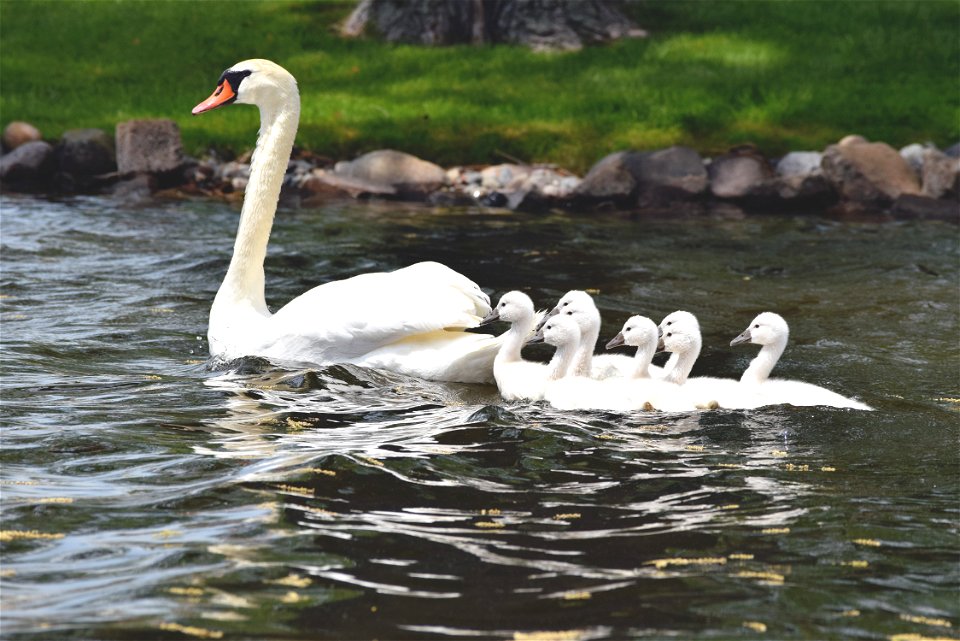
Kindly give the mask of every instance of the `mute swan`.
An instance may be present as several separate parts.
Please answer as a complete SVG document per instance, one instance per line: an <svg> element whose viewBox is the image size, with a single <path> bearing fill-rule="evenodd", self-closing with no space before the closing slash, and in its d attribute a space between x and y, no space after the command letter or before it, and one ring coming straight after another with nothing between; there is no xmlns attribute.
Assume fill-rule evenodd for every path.
<svg viewBox="0 0 960 641"><path fill-rule="evenodd" d="M607 350L624 345L638 348L632 360L632 368L626 376L635 379L649 379L654 374L662 378L663 370L651 363L658 346L658 327L652 320L644 316L636 315L631 317L625 322L621 331L604 346Z"/></svg>
<svg viewBox="0 0 960 641"><path fill-rule="evenodd" d="M555 359L559 365L545 388L544 399L554 407L564 410L579 410L596 409L624 412L643 410L688 411L716 407L716 403L699 403L692 397L686 394L681 386L642 376L657 344L657 326L651 321L645 318L649 326L634 319L628 320L621 334L626 334L625 340L639 343L642 339L651 346L642 344L635 359L645 361L638 364L634 371L641 376L603 379L599 380L570 374L556 380L556 374L562 370L564 361L571 361L580 344L579 327L574 317L561 314L547 320L542 331L544 341L556 347Z"/></svg>
<svg viewBox="0 0 960 641"><path fill-rule="evenodd" d="M702 339L698 321L694 315L685 311L675 311L664 318L659 325L659 347L673 354L664 368L663 380L680 385L686 382L702 348Z"/></svg>
<svg viewBox="0 0 960 641"><path fill-rule="evenodd" d="M212 95L192 109L194 116L231 103L256 105L260 111L261 124L231 261L210 312L208 336L212 358L223 362L248 355L314 365L347 363L387 369L428 379L467 382L490 382L493 365L501 340L493 336L463 332L465 328L473 327L490 311L489 298L470 279L439 263L424 262L391 272L365 274L312 288L271 315L265 301L264 261L280 190L298 126L300 103L296 79L281 66L266 60L254 59L238 63L223 72Z"/></svg>
<svg viewBox="0 0 960 641"><path fill-rule="evenodd" d="M693 399L697 399L699 404L713 408L743 408L751 403L749 392L744 390L737 380L712 377L688 377L702 348L702 339L698 321L694 315L685 311L676 311L664 318L660 325L662 348L673 353L670 361L665 367L665 374L663 380L681 385L683 396Z"/></svg>
<svg viewBox="0 0 960 641"><path fill-rule="evenodd" d="M510 328L503 336L503 342L494 360L493 367L494 378L501 395L506 401L542 399L549 369L546 364L522 360L521 349L533 335L533 331L540 319L529 296L519 291L512 291L503 295L498 303L488 315L481 321L481 325L486 325L498 320L511 323Z"/></svg>
<svg viewBox="0 0 960 641"><path fill-rule="evenodd" d="M868 405L821 387L800 381L770 379L769 376L786 347L789 336L789 329L787 323L780 315L770 312L764 312L757 316L746 330L730 342L731 347L746 343L761 344L761 350L744 372L740 380L745 392L749 393L748 407L776 404L789 404L797 406L825 406L866 410L873 410Z"/></svg>
<svg viewBox="0 0 960 641"><path fill-rule="evenodd" d="M548 365L547 386L552 385L556 382L568 376L575 363L581 340L581 333L578 323L572 318L564 316L547 317L530 342L544 342L556 348L554 355ZM589 378L571 377L589 381Z"/></svg>
<svg viewBox="0 0 960 641"><path fill-rule="evenodd" d="M631 375L635 366L632 358L623 355L607 354L598 355L594 353L602 322L600 314L592 297L582 290L571 290L564 295L548 315L550 317L561 313L576 318L581 331L581 341L578 347L573 375L601 379Z"/></svg>

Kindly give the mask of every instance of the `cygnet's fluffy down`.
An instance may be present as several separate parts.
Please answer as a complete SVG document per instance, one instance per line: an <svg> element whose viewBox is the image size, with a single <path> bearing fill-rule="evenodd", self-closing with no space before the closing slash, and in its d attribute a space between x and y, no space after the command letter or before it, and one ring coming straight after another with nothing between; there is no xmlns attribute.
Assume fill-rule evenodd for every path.
<svg viewBox="0 0 960 641"><path fill-rule="evenodd" d="M695 400L684 394L680 386L647 377L624 377L599 380L577 375L568 375L547 383L544 399L557 409L570 410L598 409L625 412L641 410L688 411L703 408ZM542 331L544 340L558 349L555 358L559 364L570 359L570 354L575 354L581 344L579 326L574 317L561 314L547 320ZM641 317L634 317L625 324L624 331L633 341L645 340L656 344L656 326L649 320L649 329L640 321ZM640 363L639 370L645 370L654 351L640 347L644 351L646 363ZM648 333L642 340L634 335L634 324L637 334Z"/></svg>
<svg viewBox="0 0 960 641"><path fill-rule="evenodd" d="M789 329L785 320L776 313L764 312L757 316L745 331L731 341L731 346L749 343L761 345L761 349L740 378L741 389L740 408L751 408L777 404L789 404L797 406L824 406L865 410L872 410L870 406L827 389L806 382L768 378L786 347L789 336Z"/></svg>
<svg viewBox="0 0 960 641"><path fill-rule="evenodd" d="M578 376L602 379L632 375L636 363L628 356L616 354L594 354L602 322L599 311L592 297L586 292L579 290L571 290L562 297L548 315L550 317L561 314L574 318L579 325L581 336L572 373ZM661 368L651 366L655 376Z"/></svg>

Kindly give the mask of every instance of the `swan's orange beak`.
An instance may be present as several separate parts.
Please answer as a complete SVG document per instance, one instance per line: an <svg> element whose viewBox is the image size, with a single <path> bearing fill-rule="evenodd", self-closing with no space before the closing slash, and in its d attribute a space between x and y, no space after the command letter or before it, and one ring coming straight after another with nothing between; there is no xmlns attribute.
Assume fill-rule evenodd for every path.
<svg viewBox="0 0 960 641"><path fill-rule="evenodd" d="M195 115L208 111L232 102L236 97L229 81L225 79L217 86L215 91L205 100L192 109L192 114Z"/></svg>

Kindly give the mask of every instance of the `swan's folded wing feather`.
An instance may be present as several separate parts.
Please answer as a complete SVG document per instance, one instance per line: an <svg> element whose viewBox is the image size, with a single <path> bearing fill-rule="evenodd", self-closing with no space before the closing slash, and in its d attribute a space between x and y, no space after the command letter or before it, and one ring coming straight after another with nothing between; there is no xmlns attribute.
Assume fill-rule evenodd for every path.
<svg viewBox="0 0 960 641"><path fill-rule="evenodd" d="M419 263L413 266L393 272L365 274L315 287L281 308L270 320L272 327L271 338L285 349L295 345L315 362L334 362L354 360L370 352L417 335L448 329L460 330L477 325L490 306L485 301L486 296L471 280L437 263Z"/></svg>

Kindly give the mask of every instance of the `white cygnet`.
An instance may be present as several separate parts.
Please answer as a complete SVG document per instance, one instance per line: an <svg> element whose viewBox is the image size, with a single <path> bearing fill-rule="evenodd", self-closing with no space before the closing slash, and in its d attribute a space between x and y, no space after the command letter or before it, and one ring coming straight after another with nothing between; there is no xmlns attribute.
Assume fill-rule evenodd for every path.
<svg viewBox="0 0 960 641"><path fill-rule="evenodd" d="M510 328L503 336L503 342L494 360L493 367L494 378L501 395L506 401L525 400L538 400L542 398L548 371L546 364L524 360L521 354L522 348L530 339L539 320L532 301L526 294L518 291L512 291L503 295L495 307L481 322L481 326L500 320L510 323Z"/></svg>
<svg viewBox="0 0 960 641"><path fill-rule="evenodd" d="M785 320L778 313L764 312L757 316L746 330L730 342L731 346L749 343L761 345L761 350L744 372L740 380L744 395L743 408L749 408L777 404L789 404L797 406L824 406L865 410L873 410L870 406L822 387L800 381L768 378L784 351L789 338L789 329Z"/></svg>

